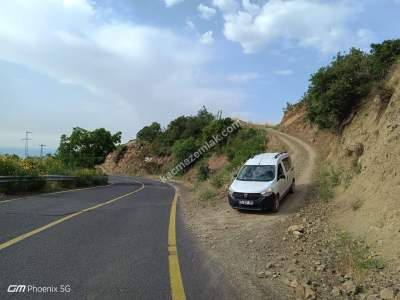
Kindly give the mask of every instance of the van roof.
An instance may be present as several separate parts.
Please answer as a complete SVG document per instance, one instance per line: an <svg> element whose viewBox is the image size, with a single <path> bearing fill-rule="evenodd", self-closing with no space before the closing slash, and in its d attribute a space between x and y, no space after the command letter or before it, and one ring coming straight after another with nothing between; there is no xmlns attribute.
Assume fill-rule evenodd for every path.
<svg viewBox="0 0 400 300"><path fill-rule="evenodd" d="M246 161L245 165L276 165L278 159L287 157L289 153L283 152L277 152L275 153L265 153L259 154L253 157Z"/></svg>

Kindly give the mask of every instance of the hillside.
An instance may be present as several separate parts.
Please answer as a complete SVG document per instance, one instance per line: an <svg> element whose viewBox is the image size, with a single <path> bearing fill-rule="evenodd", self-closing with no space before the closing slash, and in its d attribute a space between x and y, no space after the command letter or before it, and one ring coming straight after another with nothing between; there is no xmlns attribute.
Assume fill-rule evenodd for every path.
<svg viewBox="0 0 400 300"><path fill-rule="evenodd" d="M329 132L319 130L305 121L305 105L299 105L286 113L281 124L281 130L300 137L319 149L325 163L331 163L341 176L341 182L335 189L335 196L332 202L335 209L330 221L357 235L361 236L373 245L377 246L377 251L392 259L399 259L400 251L398 247L400 243L400 203L398 198L400 193L400 66L396 66L392 71L387 80L388 86L393 88L393 94L383 108L382 96L375 90L369 96L365 98L344 127L340 135Z"/></svg>

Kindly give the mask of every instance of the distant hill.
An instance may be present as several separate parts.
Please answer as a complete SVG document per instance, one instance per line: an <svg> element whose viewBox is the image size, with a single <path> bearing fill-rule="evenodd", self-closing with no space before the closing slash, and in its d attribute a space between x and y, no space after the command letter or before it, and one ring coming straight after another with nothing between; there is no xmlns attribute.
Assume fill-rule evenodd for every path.
<svg viewBox="0 0 400 300"><path fill-rule="evenodd" d="M13 154L17 155L21 157L24 157L25 153L25 151L24 147L19 147L21 148L15 147L0 147L0 155L4 154L8 154L12 155ZM29 148L29 155L32 156L40 156L40 148ZM51 148L45 148L44 151L44 155L49 154L53 154L57 151L55 149Z"/></svg>

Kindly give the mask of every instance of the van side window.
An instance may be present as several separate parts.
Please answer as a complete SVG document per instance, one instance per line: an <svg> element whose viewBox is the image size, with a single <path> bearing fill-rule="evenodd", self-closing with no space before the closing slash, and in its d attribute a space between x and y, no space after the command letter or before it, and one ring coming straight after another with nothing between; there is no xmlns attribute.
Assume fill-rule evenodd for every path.
<svg viewBox="0 0 400 300"><path fill-rule="evenodd" d="M283 175L284 177L284 173L281 162L278 166L278 175L277 173L278 178Z"/></svg>
<svg viewBox="0 0 400 300"><path fill-rule="evenodd" d="M287 157L282 160L282 161L287 172L288 171L291 169L292 165L292 163L290 157Z"/></svg>

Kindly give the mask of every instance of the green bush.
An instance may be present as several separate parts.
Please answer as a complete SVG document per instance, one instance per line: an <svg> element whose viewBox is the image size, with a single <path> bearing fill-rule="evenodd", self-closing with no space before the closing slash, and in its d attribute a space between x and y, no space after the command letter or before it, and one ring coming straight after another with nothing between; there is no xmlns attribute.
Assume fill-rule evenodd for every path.
<svg viewBox="0 0 400 300"><path fill-rule="evenodd" d="M228 158L231 163L232 167L240 166L242 164L248 159L257 154L265 152L267 141L266 131L261 129L247 128L241 128L236 135L229 139L228 143L226 147L226 151Z"/></svg>
<svg viewBox="0 0 400 300"><path fill-rule="evenodd" d="M137 139L140 141L144 141L151 142L154 140L162 133L161 126L159 123L155 122L154 121L151 125L143 127L137 134Z"/></svg>
<svg viewBox="0 0 400 300"><path fill-rule="evenodd" d="M58 158L68 166L75 167L90 168L103 163L107 155L117 147L115 146L121 142L121 131L113 134L103 128L96 129L91 131L78 127L72 129L73 130L70 136L64 135L61 136L60 143L58 150Z"/></svg>
<svg viewBox="0 0 400 300"><path fill-rule="evenodd" d="M385 78L393 64L399 60L400 54L400 40L389 40L379 44L372 44L370 54L365 53L358 49L353 48L346 54L339 53L327 67L323 67L311 76L309 88L302 100L306 105L306 116L309 121L316 124L321 128L333 129L338 128L350 115L355 107L361 102L362 98L369 94L373 86L379 84L379 82ZM390 90L384 90L382 96L383 102L391 97Z"/></svg>
<svg viewBox="0 0 400 300"><path fill-rule="evenodd" d="M216 174L211 178L211 185L218 189L223 187L224 185L229 179L230 178L227 171L226 170L222 170Z"/></svg>
<svg viewBox="0 0 400 300"><path fill-rule="evenodd" d="M197 180L200 181L204 181L208 179L209 177L209 171L210 173L209 167L207 163L201 162L197 169Z"/></svg>
<svg viewBox="0 0 400 300"><path fill-rule="evenodd" d="M322 68L310 78L311 83L303 100L306 103L307 111L306 117L313 123L318 124L320 128L337 128L348 116L351 112L354 106L358 104L364 96L368 94L372 85L372 76L370 70L369 56L360 50L352 48L348 54L338 54L330 65Z"/></svg>
<svg viewBox="0 0 400 300"><path fill-rule="evenodd" d="M383 79L387 74L394 63L399 59L400 53L400 39L395 40L387 40L380 44L371 44L371 59L372 73L377 80Z"/></svg>
<svg viewBox="0 0 400 300"><path fill-rule="evenodd" d="M83 187L95 185L104 185L108 183L108 178L98 171L93 169L78 169L73 172L72 175L77 177L76 181L76 185L79 187Z"/></svg>
<svg viewBox="0 0 400 300"><path fill-rule="evenodd" d="M216 196L217 194L215 190L214 189L206 188L200 192L200 196L199 197L202 202L212 202Z"/></svg>
<svg viewBox="0 0 400 300"><path fill-rule="evenodd" d="M334 187L338 186L341 182L342 173L329 164L325 164L320 168L317 180L316 179L318 195L320 200L327 201L334 197Z"/></svg>
<svg viewBox="0 0 400 300"><path fill-rule="evenodd" d="M173 146L172 149L172 154L174 159L176 163L187 162L184 160L187 160L189 156L195 152L198 148L196 141L193 137L192 137L185 139L176 141Z"/></svg>

